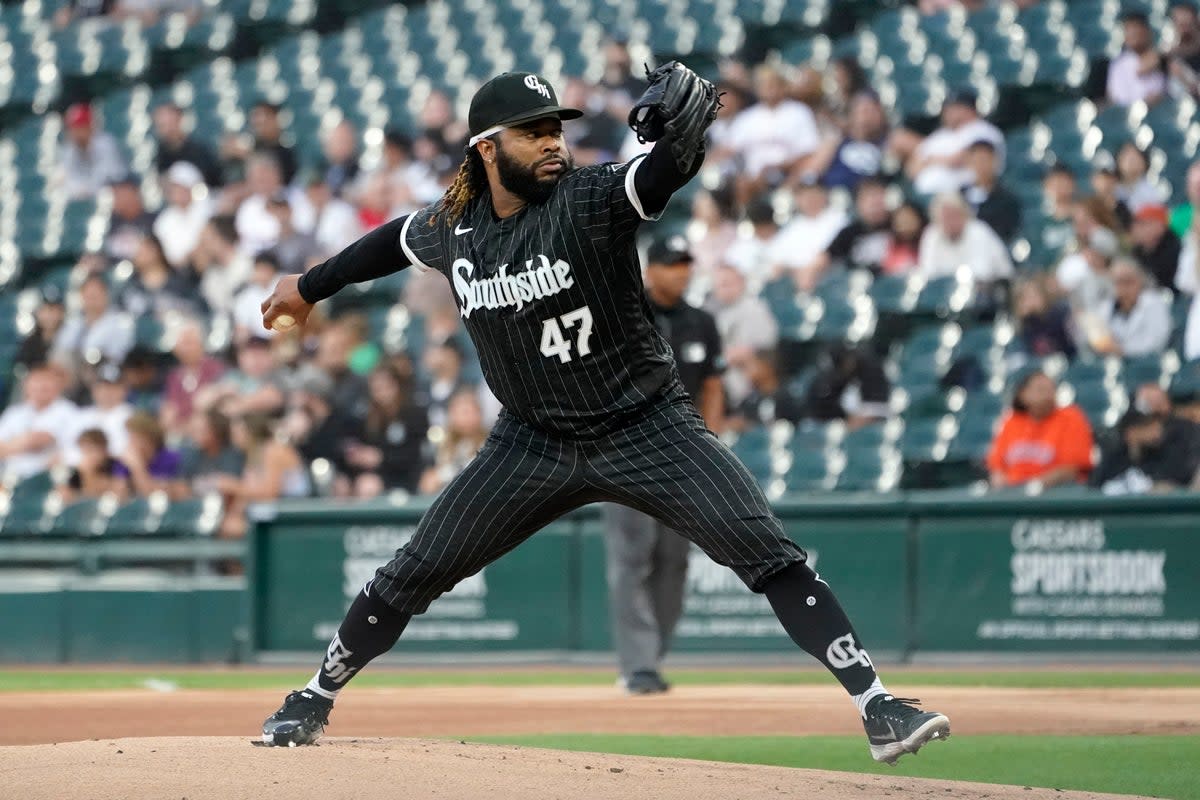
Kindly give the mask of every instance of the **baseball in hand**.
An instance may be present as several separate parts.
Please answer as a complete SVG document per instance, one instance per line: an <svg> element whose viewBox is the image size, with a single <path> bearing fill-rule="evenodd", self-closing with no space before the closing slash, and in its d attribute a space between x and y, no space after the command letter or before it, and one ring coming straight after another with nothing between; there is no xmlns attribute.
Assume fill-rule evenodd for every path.
<svg viewBox="0 0 1200 800"><path fill-rule="evenodd" d="M296 323L295 318L290 315L285 314L281 314L276 317L272 323L272 328L276 331L281 332L286 331L294 327Z"/></svg>

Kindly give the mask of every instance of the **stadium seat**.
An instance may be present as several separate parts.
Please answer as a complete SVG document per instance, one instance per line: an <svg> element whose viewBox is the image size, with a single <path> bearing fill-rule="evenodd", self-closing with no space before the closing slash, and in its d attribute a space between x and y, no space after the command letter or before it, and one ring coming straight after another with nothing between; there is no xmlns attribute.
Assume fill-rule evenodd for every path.
<svg viewBox="0 0 1200 800"><path fill-rule="evenodd" d="M219 527L223 510L222 503L218 495L210 495L205 497L172 502L163 514L159 530L163 535L187 537L206 537L214 535Z"/></svg>

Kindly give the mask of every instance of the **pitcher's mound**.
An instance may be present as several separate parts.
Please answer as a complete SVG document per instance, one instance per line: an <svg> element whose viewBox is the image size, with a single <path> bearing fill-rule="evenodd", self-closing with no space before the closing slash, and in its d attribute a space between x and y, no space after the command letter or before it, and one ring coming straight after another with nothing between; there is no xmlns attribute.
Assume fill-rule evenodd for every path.
<svg viewBox="0 0 1200 800"><path fill-rule="evenodd" d="M528 748L413 739L323 739L317 746L297 748L253 747L250 738L210 737L99 740L49 745L0 747L0 781L4 796L26 800L379 800L538 800L556 798L563 800L757 800L761 798L821 798L825 800L872 800L883 797L951 797L957 800L1049 800L1079 800L1117 796L1006 786L673 759L565 752Z"/></svg>

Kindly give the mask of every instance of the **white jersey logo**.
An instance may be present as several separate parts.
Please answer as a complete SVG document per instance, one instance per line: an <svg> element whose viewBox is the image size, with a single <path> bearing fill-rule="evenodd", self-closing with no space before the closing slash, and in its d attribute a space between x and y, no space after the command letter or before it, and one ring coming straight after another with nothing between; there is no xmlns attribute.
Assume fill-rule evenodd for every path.
<svg viewBox="0 0 1200 800"><path fill-rule="evenodd" d="M456 225L454 232L455 236L460 236L473 230L473 227L467 228L463 228L459 225Z"/></svg>
<svg viewBox="0 0 1200 800"><path fill-rule="evenodd" d="M828 646L826 654L827 660L832 667L839 669L845 669L856 665L871 667L872 663L866 651L857 647L853 635L849 633L836 639Z"/></svg>
<svg viewBox="0 0 1200 800"><path fill-rule="evenodd" d="M474 310L513 307L519 312L528 302L555 295L575 285L570 265L560 259L552 262L543 254L525 262L525 270L510 274L508 264L502 265L494 277L482 279L471 279L476 266L463 257L454 261L451 268L451 282L461 304L461 317L468 318Z"/></svg>
<svg viewBox="0 0 1200 800"><path fill-rule="evenodd" d="M548 87L539 80L538 76L530 74L525 77L524 83L527 88L538 93L548 100L552 98Z"/></svg>
<svg viewBox="0 0 1200 800"><path fill-rule="evenodd" d="M341 643L339 634L335 635L328 648L324 668L330 680L339 684L343 683L347 680L357 671L358 667L351 667L343 663L343 660L351 656L352 652Z"/></svg>

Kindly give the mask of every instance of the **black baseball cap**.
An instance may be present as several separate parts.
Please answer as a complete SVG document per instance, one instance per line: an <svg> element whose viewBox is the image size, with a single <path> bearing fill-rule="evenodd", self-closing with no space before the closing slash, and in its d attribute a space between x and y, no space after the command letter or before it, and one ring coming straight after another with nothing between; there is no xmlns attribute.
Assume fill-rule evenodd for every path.
<svg viewBox="0 0 1200 800"><path fill-rule="evenodd" d="M663 239L659 239L652 242L647 251L647 264L670 265L689 264L693 261L693 257L688 246L687 241L682 235L676 235Z"/></svg>
<svg viewBox="0 0 1200 800"><path fill-rule="evenodd" d="M527 72L505 72L487 81L474 95L469 108L468 119L471 146L502 129L546 117L556 117L561 120L575 119L584 115L581 110L560 106L554 88L543 77Z"/></svg>

